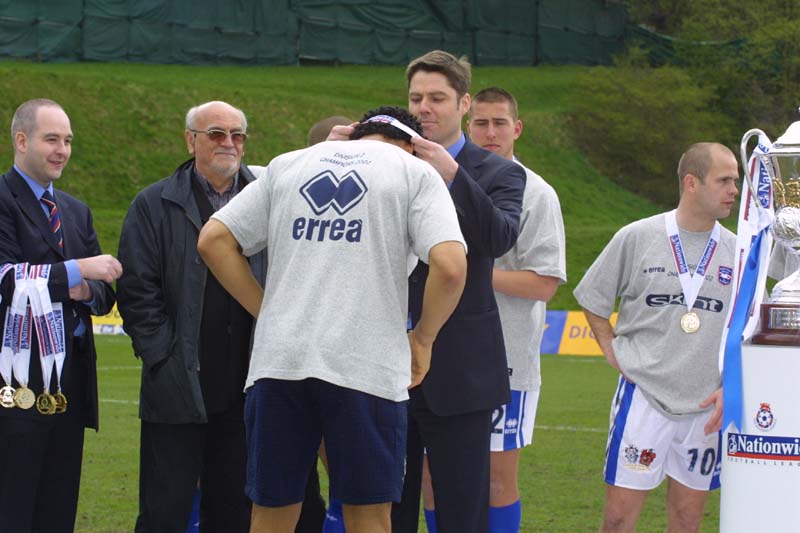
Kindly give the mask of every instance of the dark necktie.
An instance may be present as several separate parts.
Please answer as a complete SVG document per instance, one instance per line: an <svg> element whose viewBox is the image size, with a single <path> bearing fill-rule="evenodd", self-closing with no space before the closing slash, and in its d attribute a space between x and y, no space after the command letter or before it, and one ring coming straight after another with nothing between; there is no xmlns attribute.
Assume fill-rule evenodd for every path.
<svg viewBox="0 0 800 533"><path fill-rule="evenodd" d="M46 189L41 197L41 201L47 208L49 213L48 220L49 226L51 230L55 235L58 240L59 246L63 252L63 238L61 230L61 223L59 211L53 197Z"/></svg>

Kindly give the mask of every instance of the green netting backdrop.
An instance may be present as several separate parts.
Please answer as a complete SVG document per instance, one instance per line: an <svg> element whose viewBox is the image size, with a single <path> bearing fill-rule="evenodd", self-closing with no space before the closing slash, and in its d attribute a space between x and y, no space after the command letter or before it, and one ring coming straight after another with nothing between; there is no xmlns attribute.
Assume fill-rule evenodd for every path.
<svg viewBox="0 0 800 533"><path fill-rule="evenodd" d="M202 64L295 64L304 60L367 64L403 64L426 51L437 48L468 55L476 65L534 65L542 62L596 64L606 63L624 47L626 14L621 4L600 0L129 0L0 0L0 56L57 62L94 61Z"/></svg>

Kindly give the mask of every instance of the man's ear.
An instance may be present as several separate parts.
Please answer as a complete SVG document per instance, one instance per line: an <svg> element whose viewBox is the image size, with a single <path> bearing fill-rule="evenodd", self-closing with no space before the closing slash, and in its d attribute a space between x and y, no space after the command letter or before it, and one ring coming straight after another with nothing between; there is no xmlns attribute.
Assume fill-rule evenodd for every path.
<svg viewBox="0 0 800 533"><path fill-rule="evenodd" d="M27 135L23 132L19 131L15 133L14 138L15 148L17 152L21 153L25 153L27 149Z"/></svg>
<svg viewBox="0 0 800 533"><path fill-rule="evenodd" d="M187 129L185 132L185 139L187 146L188 152L192 155L194 155L194 146L195 134Z"/></svg>

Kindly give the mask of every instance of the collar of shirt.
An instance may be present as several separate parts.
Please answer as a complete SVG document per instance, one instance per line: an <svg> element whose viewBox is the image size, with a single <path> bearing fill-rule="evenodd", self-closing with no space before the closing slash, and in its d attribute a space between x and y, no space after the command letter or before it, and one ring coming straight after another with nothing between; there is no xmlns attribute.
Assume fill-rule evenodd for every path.
<svg viewBox="0 0 800 533"><path fill-rule="evenodd" d="M455 159L458 155L466 143L466 139L465 135L462 131L459 139L455 143L448 147L445 148L451 156Z"/></svg>
<svg viewBox="0 0 800 533"><path fill-rule="evenodd" d="M230 186L225 190L221 192L217 191L201 173L195 168L194 174L196 178L201 185L207 196L211 197L214 196L221 196L232 193L230 192L235 189L238 184L238 171L234 176L234 178Z"/></svg>
<svg viewBox="0 0 800 533"><path fill-rule="evenodd" d="M50 215L49 208L41 202L41 197L46 190L53 196L53 188L52 181L46 189L34 180L20 169L16 164L12 166L24 179L39 202L47 219ZM77 262L73 259L64 262L67 273L68 287L72 288L79 284L82 280ZM77 324L74 331L74 336L81 337L85 334L86 327L80 319ZM83 303L90 306L94 304L94 295L91 300Z"/></svg>
<svg viewBox="0 0 800 533"><path fill-rule="evenodd" d="M22 171L17 165L13 165L13 167L23 178L26 182L37 199L37 200L41 201L41 197L46 190L53 196L53 188L52 181L46 189L43 187L37 182L32 178ZM47 213L49 217L49 211L45 208Z"/></svg>

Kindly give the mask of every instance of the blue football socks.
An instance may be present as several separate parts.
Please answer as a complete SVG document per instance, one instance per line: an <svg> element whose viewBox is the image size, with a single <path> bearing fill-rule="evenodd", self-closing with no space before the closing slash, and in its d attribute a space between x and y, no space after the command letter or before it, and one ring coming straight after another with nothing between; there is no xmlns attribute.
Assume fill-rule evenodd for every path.
<svg viewBox="0 0 800 533"><path fill-rule="evenodd" d="M518 499L517 501L507 506L501 507L489 507L489 533L519 533L521 524L521 503Z"/></svg>
<svg viewBox="0 0 800 533"><path fill-rule="evenodd" d="M343 517L342 502L335 499L331 499L323 526L322 533L345 533L345 526Z"/></svg>
<svg viewBox="0 0 800 533"><path fill-rule="evenodd" d="M436 519L435 514L435 510L430 510L424 509L424 515L428 533L437 533Z"/></svg>

